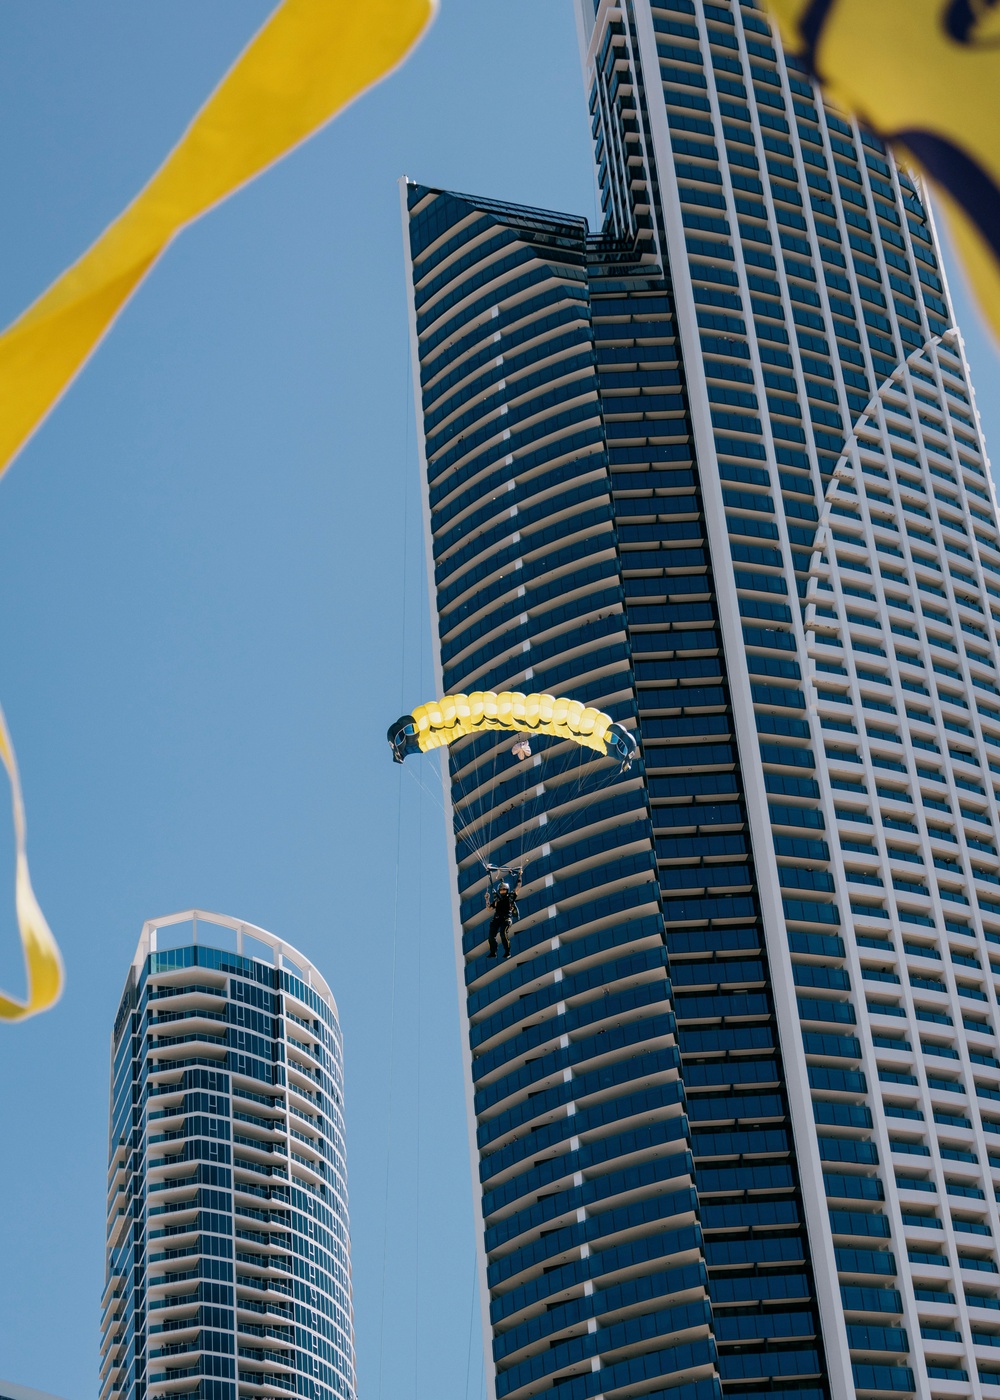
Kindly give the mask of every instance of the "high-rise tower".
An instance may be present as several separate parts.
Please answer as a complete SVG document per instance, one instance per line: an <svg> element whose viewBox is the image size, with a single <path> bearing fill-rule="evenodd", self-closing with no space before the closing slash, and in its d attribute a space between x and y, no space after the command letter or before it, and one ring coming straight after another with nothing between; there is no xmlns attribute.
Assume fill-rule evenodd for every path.
<svg viewBox="0 0 1000 1400"><path fill-rule="evenodd" d="M599 706L638 732L644 764L588 802L556 783L532 793L532 823L504 786L517 760L486 736L450 748L453 808L528 843L530 857L512 963L487 959L482 865L456 848L459 966L466 987L467 1077L496 1396L509 1400L785 1392L787 1398L1000 1395L1000 1215L1000 1063L996 977L1000 978L1000 679L1000 554L995 496L930 213L921 190L874 136L826 105L750 0L576 0L604 224L406 183L404 194L413 342L441 691L552 690Z"/></svg>
<svg viewBox="0 0 1000 1400"><path fill-rule="evenodd" d="M191 1396L203 1400L244 1400L293 1394L315 1400L356 1400L343 1105L343 1055L336 1006L325 980L301 954L270 933L229 918L189 911L145 923L115 1021L112 1044L106 1288L102 1304L101 1400Z"/></svg>

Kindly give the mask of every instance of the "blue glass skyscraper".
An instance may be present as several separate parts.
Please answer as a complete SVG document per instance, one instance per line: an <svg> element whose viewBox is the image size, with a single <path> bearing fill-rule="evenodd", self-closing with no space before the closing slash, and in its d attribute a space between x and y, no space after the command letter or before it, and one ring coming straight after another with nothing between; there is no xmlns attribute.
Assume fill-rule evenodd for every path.
<svg viewBox="0 0 1000 1400"><path fill-rule="evenodd" d="M529 816L509 785L517 759L487 736L456 742L448 754L455 826L491 824L499 860L526 845L529 858L511 962L487 958L483 865L456 844L457 931L484 1295L497 1398L563 1400L785 1392L785 1398L1000 1395L1000 1282L996 1250L1000 1146L999 976L1000 572L996 506L968 373L925 195L875 137L825 103L749 0L576 0L604 224L406 183L403 196L440 692L554 691L603 708L639 735L643 764L587 801L540 773Z"/></svg>
<svg viewBox="0 0 1000 1400"><path fill-rule="evenodd" d="M106 1286L102 1303L101 1400L162 1396L230 1400L295 1395L315 1400L355 1400L356 1392L343 1109L343 1052L335 1002L323 977L299 952L267 932L233 919L189 911L145 924L117 1014L112 1039Z"/></svg>

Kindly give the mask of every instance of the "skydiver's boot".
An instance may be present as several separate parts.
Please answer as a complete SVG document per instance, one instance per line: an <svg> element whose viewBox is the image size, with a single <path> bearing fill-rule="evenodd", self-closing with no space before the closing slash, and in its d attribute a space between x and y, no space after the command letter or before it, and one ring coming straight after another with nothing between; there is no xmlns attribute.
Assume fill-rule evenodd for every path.
<svg viewBox="0 0 1000 1400"><path fill-rule="evenodd" d="M500 934L504 949L504 959L508 959L511 955L511 947L509 939L509 932L510 924L506 923L501 929Z"/></svg>

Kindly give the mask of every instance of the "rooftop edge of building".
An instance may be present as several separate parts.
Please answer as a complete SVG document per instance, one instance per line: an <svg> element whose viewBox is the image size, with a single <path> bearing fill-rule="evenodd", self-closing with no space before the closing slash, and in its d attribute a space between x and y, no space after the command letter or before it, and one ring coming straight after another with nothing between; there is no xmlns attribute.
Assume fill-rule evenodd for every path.
<svg viewBox="0 0 1000 1400"><path fill-rule="evenodd" d="M0 1380L0 1400L59 1400L59 1398L49 1393L25 1386Z"/></svg>
<svg viewBox="0 0 1000 1400"><path fill-rule="evenodd" d="M132 962L132 974L138 979L149 953L164 950L160 945L164 938L163 931L187 924L191 924L191 938L182 945L171 937L169 947L184 946L188 943L217 948L283 968L299 978L329 1004L335 1017L339 1022L339 1013L336 1000L327 982L309 958L285 940L254 924L229 916L196 908L189 909L145 921ZM270 950L271 958L265 957L265 950Z"/></svg>

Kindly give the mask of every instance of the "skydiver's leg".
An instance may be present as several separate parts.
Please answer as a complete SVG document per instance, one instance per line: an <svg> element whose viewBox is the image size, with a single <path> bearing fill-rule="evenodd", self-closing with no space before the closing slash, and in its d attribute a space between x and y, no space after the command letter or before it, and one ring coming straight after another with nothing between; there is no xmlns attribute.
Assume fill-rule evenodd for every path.
<svg viewBox="0 0 1000 1400"><path fill-rule="evenodd" d="M489 957L494 959L497 955L497 935L500 925L500 921L495 915L491 922L488 933L489 941Z"/></svg>
<svg viewBox="0 0 1000 1400"><path fill-rule="evenodd" d="M509 937L509 932L511 925L509 919L502 924L500 931L500 935L504 949L504 959L511 957L511 947Z"/></svg>

